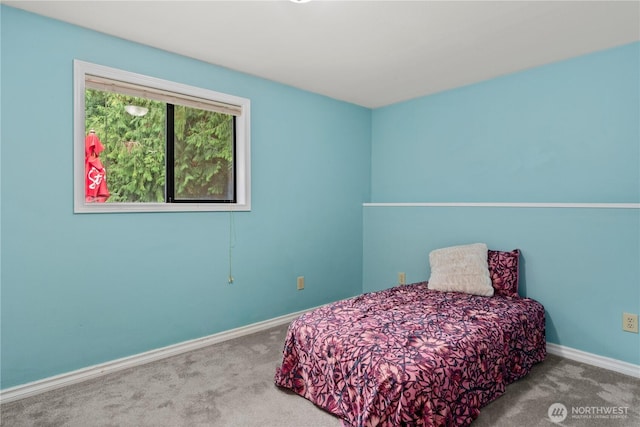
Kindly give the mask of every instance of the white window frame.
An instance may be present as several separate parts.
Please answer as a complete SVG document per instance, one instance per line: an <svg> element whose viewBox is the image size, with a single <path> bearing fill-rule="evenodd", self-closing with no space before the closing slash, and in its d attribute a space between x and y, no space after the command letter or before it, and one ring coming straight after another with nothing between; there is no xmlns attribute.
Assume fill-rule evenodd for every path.
<svg viewBox="0 0 640 427"><path fill-rule="evenodd" d="M250 136L250 103L249 99L130 72L78 60L74 60L74 213L142 212L228 211L251 211ZM235 149L236 203L89 203L85 201L85 109L85 83L87 75L101 77L169 92L237 106L243 110L236 117L236 145Z"/></svg>

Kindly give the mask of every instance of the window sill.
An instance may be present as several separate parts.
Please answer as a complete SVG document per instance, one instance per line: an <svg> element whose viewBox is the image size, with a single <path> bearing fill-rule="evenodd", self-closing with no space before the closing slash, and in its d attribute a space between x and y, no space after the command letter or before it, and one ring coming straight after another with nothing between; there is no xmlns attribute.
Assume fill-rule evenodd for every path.
<svg viewBox="0 0 640 427"><path fill-rule="evenodd" d="M87 213L124 213L177 212L217 212L240 211L251 211L250 204L203 203L82 203L74 206L74 213L84 214Z"/></svg>

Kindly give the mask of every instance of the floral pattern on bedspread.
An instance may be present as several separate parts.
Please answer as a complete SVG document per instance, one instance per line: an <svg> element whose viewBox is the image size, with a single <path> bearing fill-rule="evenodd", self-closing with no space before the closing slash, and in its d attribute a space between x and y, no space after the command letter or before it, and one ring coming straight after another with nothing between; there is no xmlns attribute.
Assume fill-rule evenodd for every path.
<svg viewBox="0 0 640 427"><path fill-rule="evenodd" d="M484 297L460 293L429 290L424 282L361 295L318 308L301 316L290 324L284 348L282 365L276 369L275 384L289 389L343 419L343 424L349 426L467 426L478 416L481 407L501 395L506 385L524 376L532 366L546 357L544 308L535 300L516 297Z"/></svg>

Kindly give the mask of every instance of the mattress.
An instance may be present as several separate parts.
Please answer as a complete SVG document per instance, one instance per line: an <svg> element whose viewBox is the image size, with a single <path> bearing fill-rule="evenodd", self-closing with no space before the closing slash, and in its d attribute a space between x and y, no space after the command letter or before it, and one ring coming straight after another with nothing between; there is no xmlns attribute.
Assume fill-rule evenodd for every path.
<svg viewBox="0 0 640 427"><path fill-rule="evenodd" d="M455 292L443 292L427 289L426 281L362 295L323 306L300 316L290 324L284 346L282 364L276 369L275 384L299 394L325 410L341 418L345 426L468 426L479 414L480 408L504 393L506 385L526 375L534 364L543 360L546 355L544 306L530 298L498 296L487 297Z"/></svg>

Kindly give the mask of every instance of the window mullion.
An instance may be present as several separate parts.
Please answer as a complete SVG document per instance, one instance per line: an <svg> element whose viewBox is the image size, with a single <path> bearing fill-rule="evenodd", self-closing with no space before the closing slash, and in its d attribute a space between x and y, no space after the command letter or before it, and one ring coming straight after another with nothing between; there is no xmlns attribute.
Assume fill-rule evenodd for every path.
<svg viewBox="0 0 640 427"><path fill-rule="evenodd" d="M175 200L175 185L174 181L175 177L175 154L174 145L175 141L174 112L174 105L168 103L166 106L166 133L165 137L166 145L166 170L165 174L166 184L166 192L165 201L172 204Z"/></svg>

